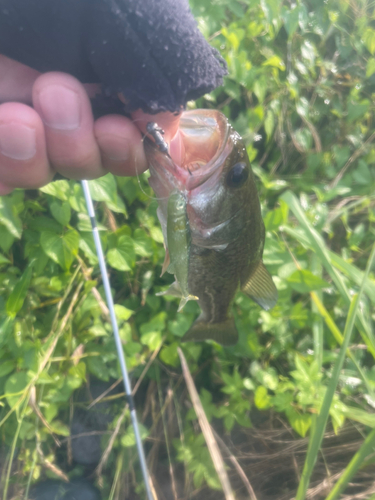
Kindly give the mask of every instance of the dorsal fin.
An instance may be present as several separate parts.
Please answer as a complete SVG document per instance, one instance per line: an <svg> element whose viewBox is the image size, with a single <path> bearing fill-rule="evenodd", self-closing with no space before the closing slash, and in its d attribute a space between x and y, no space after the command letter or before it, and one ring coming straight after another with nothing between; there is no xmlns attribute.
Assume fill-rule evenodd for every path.
<svg viewBox="0 0 375 500"><path fill-rule="evenodd" d="M265 310L271 309L277 302L278 293L271 276L261 260L258 265L246 283L240 289Z"/></svg>

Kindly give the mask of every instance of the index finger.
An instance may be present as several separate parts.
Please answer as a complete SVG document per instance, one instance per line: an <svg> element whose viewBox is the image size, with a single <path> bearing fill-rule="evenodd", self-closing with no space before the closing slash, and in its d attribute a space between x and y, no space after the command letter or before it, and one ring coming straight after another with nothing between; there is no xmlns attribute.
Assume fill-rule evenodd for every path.
<svg viewBox="0 0 375 500"><path fill-rule="evenodd" d="M41 73L25 65L0 54L0 103L13 101L22 102L30 105L32 101L32 88L35 81Z"/></svg>
<svg viewBox="0 0 375 500"><path fill-rule="evenodd" d="M32 104L32 89L36 80L41 74L40 72L24 64L0 54L0 103L9 102L20 102L28 104ZM94 83L83 84L90 98L94 97L100 90L100 84Z"/></svg>

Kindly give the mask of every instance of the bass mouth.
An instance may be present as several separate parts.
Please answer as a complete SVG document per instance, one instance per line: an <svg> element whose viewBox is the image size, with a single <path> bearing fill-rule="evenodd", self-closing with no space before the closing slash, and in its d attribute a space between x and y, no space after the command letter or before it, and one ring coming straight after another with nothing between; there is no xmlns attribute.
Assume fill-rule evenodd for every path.
<svg viewBox="0 0 375 500"><path fill-rule="evenodd" d="M230 140L230 134L232 129L224 115L215 110L192 110L183 113L180 120L179 132L183 148L183 152L179 163L174 162L169 153L165 151L165 147L160 148L161 140L160 136L154 138L155 142L147 138L145 140L145 149L151 172L161 179L165 187L166 182L174 188L182 192L190 191L198 187L208 179L223 164L233 145Z"/></svg>

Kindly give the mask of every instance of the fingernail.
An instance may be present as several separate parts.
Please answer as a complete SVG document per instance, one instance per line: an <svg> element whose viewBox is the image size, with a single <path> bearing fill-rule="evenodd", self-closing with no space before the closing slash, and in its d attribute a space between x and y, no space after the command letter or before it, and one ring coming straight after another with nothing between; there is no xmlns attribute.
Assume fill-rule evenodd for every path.
<svg viewBox="0 0 375 500"><path fill-rule="evenodd" d="M43 119L46 125L52 128L60 130L74 130L78 128L80 124L80 101L77 93L61 85L49 85L39 93L39 102Z"/></svg>
<svg viewBox="0 0 375 500"><path fill-rule="evenodd" d="M6 125L0 125L0 150L3 155L14 160L28 160L34 157L36 153L36 133L35 129L19 123L11 123Z"/></svg>

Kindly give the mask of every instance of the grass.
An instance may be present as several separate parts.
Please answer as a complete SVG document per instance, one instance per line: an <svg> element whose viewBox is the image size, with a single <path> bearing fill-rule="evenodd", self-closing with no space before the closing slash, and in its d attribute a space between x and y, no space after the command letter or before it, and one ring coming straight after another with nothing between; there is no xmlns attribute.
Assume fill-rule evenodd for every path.
<svg viewBox="0 0 375 500"><path fill-rule="evenodd" d="M365 283L375 259L375 243L370 255L362 284L358 294L353 297L350 306L347 318L342 342L339 354L333 367L332 375L324 398L323 403L312 432L310 436L308 449L306 459L296 497L296 500L305 500L307 491L323 438L327 423L333 399L334 394L338 384L340 375L347 352L358 312L358 308L364 291ZM369 450L368 438L362 446L363 450L355 460L355 465L349 464L346 470L345 478L351 475L361 464L367 455L363 452ZM369 443L372 443L374 438L371 432L369 436L372 436Z"/></svg>

